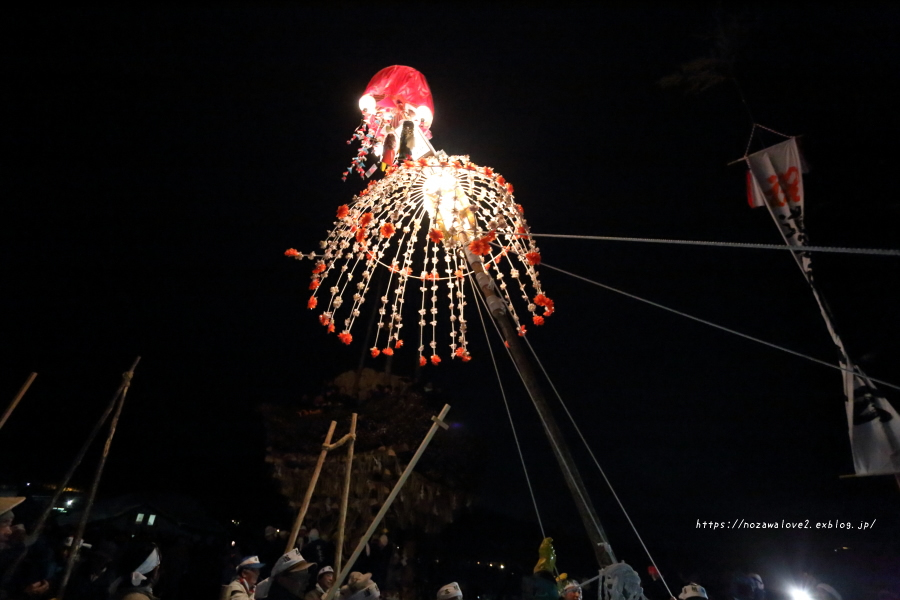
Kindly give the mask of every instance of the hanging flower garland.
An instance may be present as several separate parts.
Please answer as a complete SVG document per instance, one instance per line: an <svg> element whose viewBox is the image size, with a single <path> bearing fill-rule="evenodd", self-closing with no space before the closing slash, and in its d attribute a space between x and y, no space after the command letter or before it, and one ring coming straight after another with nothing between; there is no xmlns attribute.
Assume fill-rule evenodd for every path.
<svg viewBox="0 0 900 600"><path fill-rule="evenodd" d="M521 206L514 202L513 186L491 168L475 165L465 156L439 155L406 162L389 170L381 181L373 181L347 204L338 207L333 229L320 245L322 253L305 255L292 248L284 252L287 257L313 259L308 309L320 309L319 322L333 333L336 322L341 328L338 338L345 344L352 343L351 331L370 293L376 267L388 269L387 292L379 298L377 330L371 356L392 355L403 346L404 308L408 298L415 304L417 313L419 365L439 365L438 315L446 311L449 326L449 357L469 362L466 310L472 261L493 279L498 294L504 300L520 336L526 331L512 296L519 295L534 325L542 325L555 309L553 301L543 293L536 268L541 262L540 251L530 234ZM406 293L418 288L420 294L414 299Z"/></svg>

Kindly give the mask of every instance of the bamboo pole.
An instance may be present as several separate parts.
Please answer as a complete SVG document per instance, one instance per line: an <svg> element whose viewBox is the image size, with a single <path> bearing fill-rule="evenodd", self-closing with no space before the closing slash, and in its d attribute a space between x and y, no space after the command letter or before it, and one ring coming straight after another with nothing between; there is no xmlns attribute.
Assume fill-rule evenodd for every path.
<svg viewBox="0 0 900 600"><path fill-rule="evenodd" d="M564 438L545 398L531 364L518 338L518 334L510 317L504 300L497 294L493 279L485 272L481 258L468 250L468 237L464 232L459 235L468 262L475 275L475 279L484 296L485 303L492 317L501 331L514 364L527 391L540 417L552 450L586 531L599 566L603 568L617 562L613 551Z"/></svg>
<svg viewBox="0 0 900 600"><path fill-rule="evenodd" d="M349 501L349 497L354 449L354 445L357 421L357 413L352 413L350 430L351 440L349 440L346 463L346 470L340 509L338 530L337 535L335 557L335 567L338 574L341 570L342 562L346 515Z"/></svg>
<svg viewBox="0 0 900 600"><path fill-rule="evenodd" d="M437 417L432 417L433 423L431 427L415 454L410 461L396 484L360 541L353 553L339 573L334 583L326 593L322 600L332 600L339 589L341 584L358 558L366 544L383 518L410 475L439 427L448 428L444 420L450 409L450 405L445 405Z"/></svg>
<svg viewBox="0 0 900 600"><path fill-rule="evenodd" d="M327 434L318 460L301 506L299 510L296 518L284 552L286 553L294 548L299 531L306 514L326 456L329 450L328 445L329 447L337 422L332 420Z"/></svg>
<svg viewBox="0 0 900 600"><path fill-rule="evenodd" d="M54 507L67 487L75 471L83 459L88 449L104 424L108 419L114 408L122 392L130 383L133 373L142 357L138 356L127 372L123 374L120 384L111 400L89 434L78 453L60 482L53 496L39 518L30 537L30 543L39 538ZM2 583L3 587L12 579L27 554L27 544L26 549L7 570L3 577Z"/></svg>
<svg viewBox="0 0 900 600"><path fill-rule="evenodd" d="M127 383L121 392L115 413L112 418L108 435L95 474L91 489L75 535L74 535L65 570L56 598L58 600L63 600L67 586L69 580L79 553L84 533L96 495L111 445L130 385L131 377L126 377Z"/></svg>
<svg viewBox="0 0 900 600"><path fill-rule="evenodd" d="M38 373L32 372L4 413L0 421L0 430L4 426L9 417L31 385Z"/></svg>

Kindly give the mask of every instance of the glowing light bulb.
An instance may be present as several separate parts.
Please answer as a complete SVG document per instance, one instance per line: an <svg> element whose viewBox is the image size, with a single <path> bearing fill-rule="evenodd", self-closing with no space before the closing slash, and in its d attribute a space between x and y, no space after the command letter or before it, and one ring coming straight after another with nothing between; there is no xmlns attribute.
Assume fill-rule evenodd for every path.
<svg viewBox="0 0 900 600"><path fill-rule="evenodd" d="M361 111L367 111L374 114L376 106L376 102L373 96L367 94L360 97L359 102L359 107Z"/></svg>

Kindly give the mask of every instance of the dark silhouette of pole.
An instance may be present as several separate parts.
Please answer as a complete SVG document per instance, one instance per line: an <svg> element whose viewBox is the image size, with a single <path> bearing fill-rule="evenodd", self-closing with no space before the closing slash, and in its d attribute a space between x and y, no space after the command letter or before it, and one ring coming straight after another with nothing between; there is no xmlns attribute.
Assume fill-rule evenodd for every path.
<svg viewBox="0 0 900 600"><path fill-rule="evenodd" d="M63 600L68 583L79 553L84 533L96 495L111 445L130 385L133 374L133 368L124 374L115 413L112 418L107 438L95 474L86 504L83 511L76 533L73 537L72 544L65 569L56 598L59 600ZM140 357L135 361L136 365Z"/></svg>
<svg viewBox="0 0 900 600"><path fill-rule="evenodd" d="M88 449L104 424L108 419L124 389L129 385L134 371L140 360L140 356L138 356L128 371L122 375L122 380L113 397L96 423L73 460L67 472L60 481L52 498L43 511L38 520L30 537L32 540L36 540L41 534L52 511L84 457ZM11 581L28 552L27 545L25 550L8 569L4 575L2 583L4 587Z"/></svg>
<svg viewBox="0 0 900 600"><path fill-rule="evenodd" d="M475 274L476 281L484 296L485 302L492 317L498 325L508 347L514 363L540 417L553 452L576 506L594 551L598 564L602 568L616 562L615 556L566 443L551 411L527 356L518 338L518 334L510 317L505 302L496 292L493 280L485 271L480 257L470 252L468 248L468 240L464 234L460 236L467 261Z"/></svg>
<svg viewBox="0 0 900 600"><path fill-rule="evenodd" d="M23 397L36 377L38 373L32 372L16 396L10 404L0 420L0 430L8 419L11 414Z"/></svg>

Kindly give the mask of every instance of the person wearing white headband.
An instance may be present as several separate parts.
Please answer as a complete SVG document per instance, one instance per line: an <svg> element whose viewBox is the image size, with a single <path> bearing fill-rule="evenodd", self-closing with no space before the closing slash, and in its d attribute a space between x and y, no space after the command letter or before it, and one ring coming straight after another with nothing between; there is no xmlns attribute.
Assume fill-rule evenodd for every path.
<svg viewBox="0 0 900 600"><path fill-rule="evenodd" d="M161 561L160 553L156 545L148 542L138 542L127 548L123 553L120 563L120 570L122 574L116 596L117 600L157 600L153 594L152 587L158 581Z"/></svg>

